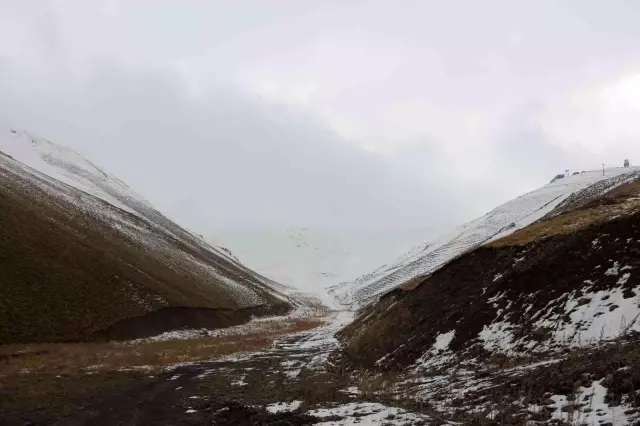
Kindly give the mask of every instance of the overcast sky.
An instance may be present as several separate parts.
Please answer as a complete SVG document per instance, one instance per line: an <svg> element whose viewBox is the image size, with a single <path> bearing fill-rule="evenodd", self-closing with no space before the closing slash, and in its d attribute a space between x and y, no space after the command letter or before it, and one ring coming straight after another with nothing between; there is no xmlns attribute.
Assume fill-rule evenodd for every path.
<svg viewBox="0 0 640 426"><path fill-rule="evenodd" d="M620 166L624 158L640 161L640 3L632 1L259 1L135 1L17 1L0 0L0 125L22 128L72 147L116 175L178 221L202 232L215 227L268 225L399 228L406 227L446 228L484 213L500 203L548 182L557 172L598 168L602 162Z"/></svg>

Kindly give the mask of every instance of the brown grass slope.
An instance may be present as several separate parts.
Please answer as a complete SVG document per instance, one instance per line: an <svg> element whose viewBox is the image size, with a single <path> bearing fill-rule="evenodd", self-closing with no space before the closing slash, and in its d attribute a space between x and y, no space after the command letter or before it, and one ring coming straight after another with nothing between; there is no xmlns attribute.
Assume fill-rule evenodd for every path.
<svg viewBox="0 0 640 426"><path fill-rule="evenodd" d="M288 306L277 298L257 279L246 270L204 249L187 245L153 224L71 187L55 182L5 156L0 156L0 343L48 342L90 339L97 332L125 319L144 315L152 311L169 306L237 309L244 306L263 305L261 310L286 310ZM252 296L249 302L243 303L237 289L206 273L212 267L218 275L247 288Z"/></svg>
<svg viewBox="0 0 640 426"><path fill-rule="evenodd" d="M438 334L455 330L455 336L448 347L455 352L476 356L485 352L476 339L484 327L509 315L509 321L515 325L516 339L525 335L530 340L544 341L548 336L545 330L534 330L530 314L550 308L563 316L562 296L574 291L579 298L587 280L593 281L592 292L618 287L619 277L603 274L605 268L615 260L633 270L640 267L640 183L630 182L607 194L581 203L573 209L567 208L561 213L522 229L503 239L476 249L453 260L429 276L388 293L375 305L370 307L342 332L341 336L346 343L346 356L356 365L371 367L384 357L377 365L384 369L396 369L411 365L434 343ZM624 298L636 297L635 289L640 285L640 275L633 273L624 285ZM494 302L489 300L499 295L504 295ZM598 240L598 249L594 249L594 240ZM532 348L519 348L524 351Z"/></svg>

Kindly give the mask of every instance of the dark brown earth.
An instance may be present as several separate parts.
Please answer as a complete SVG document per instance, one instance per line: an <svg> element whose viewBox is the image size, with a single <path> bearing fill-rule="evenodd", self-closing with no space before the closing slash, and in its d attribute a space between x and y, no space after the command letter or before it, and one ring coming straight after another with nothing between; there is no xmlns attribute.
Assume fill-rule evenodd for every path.
<svg viewBox="0 0 640 426"><path fill-rule="evenodd" d="M196 390L196 377L209 369L202 365L181 367L172 372L155 377L149 377L140 373L124 372L99 373L94 376L79 375L62 377L50 376L24 377L21 384L15 378L0 390L0 417L3 425L94 425L195 425L206 424L229 425L306 425L316 423L319 419L299 413L283 413L271 414L264 409L250 405L240 397L224 393L224 388L199 388L200 392L205 391L207 395L199 395ZM34 386L33 396L27 393L27 386ZM229 388L230 376L224 375ZM18 390L20 394L10 394ZM199 399L189 399L195 395ZM187 413L191 408L194 413ZM169 380L178 375L177 379Z"/></svg>

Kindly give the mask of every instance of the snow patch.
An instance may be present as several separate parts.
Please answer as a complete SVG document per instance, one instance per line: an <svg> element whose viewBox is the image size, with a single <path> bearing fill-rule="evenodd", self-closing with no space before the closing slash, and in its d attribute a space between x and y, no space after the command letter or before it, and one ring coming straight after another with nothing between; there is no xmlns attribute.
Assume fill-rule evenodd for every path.
<svg viewBox="0 0 640 426"><path fill-rule="evenodd" d="M617 283L618 285L622 285L626 284L631 275L630 273L625 273L620 278Z"/></svg>
<svg viewBox="0 0 640 426"><path fill-rule="evenodd" d="M640 325L638 319L640 315L640 309L637 298L624 298L625 289L619 288L608 289L595 292L586 292L578 297L572 292L564 303L564 314L551 314L551 309L536 322L536 327L544 327L553 329L553 340L572 346L583 346L618 337L632 331L640 331ZM568 316L569 322L563 320Z"/></svg>
<svg viewBox="0 0 640 426"><path fill-rule="evenodd" d="M574 398L570 399L564 395L554 395L549 398L554 402L548 406L554 410L551 414L553 420L557 420L574 424L583 424L594 425L603 424L628 425L632 424L638 418L637 414L626 415L625 412L630 407L620 406L610 406L604 401L608 391L602 384L602 380L598 381L594 381L590 387L580 387L579 391ZM528 411L539 412L543 407L531 404Z"/></svg>
<svg viewBox="0 0 640 426"><path fill-rule="evenodd" d="M405 425L420 424L430 419L428 416L408 412L401 408L385 406L379 403L351 403L331 408L323 408L309 411L306 413L315 417L324 418L334 416L342 417L342 420L317 423L317 425L328 426L334 426L365 425L369 426L388 425Z"/></svg>
<svg viewBox="0 0 640 426"><path fill-rule="evenodd" d="M297 400L288 403L284 402L273 403L266 406L266 410L272 413L277 413L281 412L294 411L298 409L301 405L303 401Z"/></svg>
<svg viewBox="0 0 640 426"><path fill-rule="evenodd" d="M435 350L440 351L447 350L451 341L452 341L455 335L455 330L452 330L446 333L440 334L436 337L436 340L432 347Z"/></svg>
<svg viewBox="0 0 640 426"><path fill-rule="evenodd" d="M514 328L514 325L507 322L496 322L484 327L478 336L479 340L483 342L484 349L490 351L497 351L508 352L512 350L514 341L514 336L511 330Z"/></svg>

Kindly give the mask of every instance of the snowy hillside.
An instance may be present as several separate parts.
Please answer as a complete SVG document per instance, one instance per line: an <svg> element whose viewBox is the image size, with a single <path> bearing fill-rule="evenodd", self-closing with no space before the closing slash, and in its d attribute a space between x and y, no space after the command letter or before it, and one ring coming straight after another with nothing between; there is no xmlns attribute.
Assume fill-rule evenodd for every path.
<svg viewBox="0 0 640 426"><path fill-rule="evenodd" d="M281 229L265 227L261 228L213 229L207 237L209 241L228 247L247 266L276 281L316 295L328 303L332 303L334 299L327 295L326 288L347 281L351 281L390 258L395 258L410 246L417 244L430 234L428 230L366 229L296 228Z"/></svg>
<svg viewBox="0 0 640 426"><path fill-rule="evenodd" d="M607 168L603 177L602 170L585 172L557 180L537 190L527 193L498 207L485 215L462 226L438 238L431 243L415 247L398 260L383 266L350 282L343 283L328 290L339 304L349 306L353 304L359 305L370 301L377 296L414 278L430 274L450 260L475 247L491 240L503 237L540 219L557 207L571 195L600 182L599 190L603 191L628 179L640 172L640 168Z"/></svg>
<svg viewBox="0 0 640 426"><path fill-rule="evenodd" d="M640 383L636 379L640 373L640 243L640 169L608 170L609 178L593 173L559 182L520 197L467 226L467 235L475 235L470 231L481 230L488 242L461 254L427 275L388 292L361 311L355 320L341 331L347 363L405 375L397 393L430 403L443 415L457 416L458 424L497 424L636 425L640 420ZM487 235L486 218L509 214L526 209L534 214L521 217L518 231ZM520 224L540 215L544 218L527 226ZM548 214L550 206L549 198L556 207Z"/></svg>
<svg viewBox="0 0 640 426"><path fill-rule="evenodd" d="M109 174L70 148L54 143L25 131L12 129L0 131L0 150L9 155L16 160L50 177L103 200L116 207L149 220L162 227L167 231L175 234L177 238L200 239L199 244L205 243L200 238L189 232L179 227L156 210L151 204L116 177ZM237 261L228 251L220 247L210 247L219 255L225 257L232 261Z"/></svg>
<svg viewBox="0 0 640 426"><path fill-rule="evenodd" d="M0 236L5 248L0 263L5 279L0 287L0 297L12 308L0 313L0 341L32 341L40 339L83 339L120 321L170 307L183 307L213 309L255 309L242 313L242 318L269 313L274 307L279 313L299 304L309 304L309 298L293 296L291 290L245 267L224 249L212 246L163 215L121 181L105 172L72 150L19 131L9 131L0 136L0 212L5 223ZM192 321L178 312L178 318L167 323L168 327L180 327L181 321ZM28 314L33 308L48 315ZM49 332L42 332L40 320L44 321ZM60 319L56 315L66 312ZM14 327L1 327L10 323Z"/></svg>

